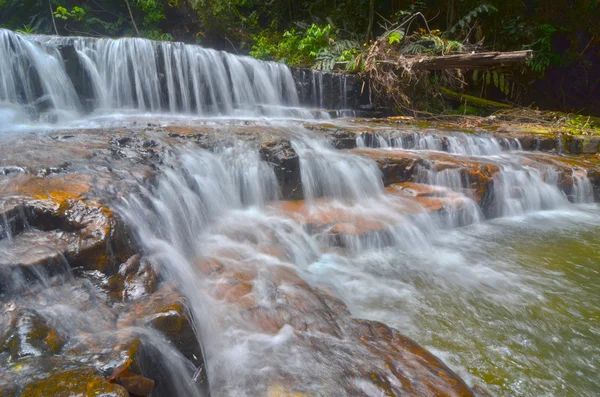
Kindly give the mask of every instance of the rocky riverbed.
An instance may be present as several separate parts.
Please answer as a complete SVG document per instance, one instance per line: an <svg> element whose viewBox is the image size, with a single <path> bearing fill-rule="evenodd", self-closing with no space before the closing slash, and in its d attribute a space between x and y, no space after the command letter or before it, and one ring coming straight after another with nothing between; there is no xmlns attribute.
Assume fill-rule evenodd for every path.
<svg viewBox="0 0 600 397"><path fill-rule="evenodd" d="M268 339L263 355L296 354L300 362L274 367L272 360L256 359L257 369L235 386L235 368L223 368L225 361L214 359L215 350L200 323L206 322L191 305L199 305L143 240L144 234L128 215L130 197L139 197L147 211L161 211L157 195L167 174L177 172L192 185L194 177L178 161L189 153L221 153L241 145L256 156L256 165L272 170L277 185L260 206L261 213L293 228L300 228L318 253L353 251L374 241L380 246L396 244L390 222L434 215L444 227L456 227L510 214L516 201L524 208L530 204L532 179L508 179L503 170L536 170L540 183L556 186L566 199L575 202L600 198L600 162L596 154L600 141L500 132L477 134L399 124L391 120L377 121L347 120L329 124L246 120L182 123L158 121L138 121L111 128L57 130L3 138L0 171L0 393L8 396L77 395L129 396L222 395L243 389L247 395L282 396L342 395L487 396L482 388L470 386L434 355L386 324L354 318L334 289L288 264L299 262L278 233L266 227L266 236L256 238L257 231L237 223L220 224L220 234L253 248L252 255L220 245L186 257L205 291L206 305L217 305L235 314L236 327ZM308 161L327 161L307 158L306 153L317 152L298 137L312 135L342 158L329 160L349 167L349 173L372 172L379 175L386 211L348 209L353 203L340 203L339 196L363 195L352 191L339 170L340 192L307 181ZM232 315L210 319L224 332L231 329ZM538 209L544 209L546 197L537 191ZM172 226L158 217L157 230ZM242 159L238 170L255 166ZM514 150L509 161L501 153ZM249 223L260 229L260 221Z"/></svg>

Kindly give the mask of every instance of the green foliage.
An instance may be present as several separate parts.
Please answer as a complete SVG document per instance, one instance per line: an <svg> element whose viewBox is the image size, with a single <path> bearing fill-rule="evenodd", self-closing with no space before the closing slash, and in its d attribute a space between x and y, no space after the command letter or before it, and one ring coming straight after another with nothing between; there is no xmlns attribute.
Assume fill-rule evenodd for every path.
<svg viewBox="0 0 600 397"><path fill-rule="evenodd" d="M442 39L439 35L426 33L420 35L412 36L408 43L401 51L403 54L410 55L447 55L451 53L457 53L462 52L463 48L462 43L455 41Z"/></svg>
<svg viewBox="0 0 600 397"><path fill-rule="evenodd" d="M404 37L404 36L403 32L397 30L393 30L388 36L388 44L393 45L401 42Z"/></svg>
<svg viewBox="0 0 600 397"><path fill-rule="evenodd" d="M548 67L555 65L559 65L561 62L561 58L553 49L551 39L552 35L558 30L555 26L547 24L539 25L535 30L537 40L530 45L524 46L524 48L533 50L533 57L528 61L528 65L531 70L535 72L543 75Z"/></svg>
<svg viewBox="0 0 600 397"><path fill-rule="evenodd" d="M70 11L64 7L59 6L55 9L54 14L55 18L61 19L65 21L71 19L77 21L81 21L85 17L86 13L84 9L75 5Z"/></svg>
<svg viewBox="0 0 600 397"><path fill-rule="evenodd" d="M172 35L168 33L163 32L158 29L150 29L152 30L147 30L142 32L145 37L151 40L160 41L173 41L174 39Z"/></svg>
<svg viewBox="0 0 600 397"><path fill-rule="evenodd" d="M590 134L596 134L600 133L600 126L596 125L592 120L591 122L591 117L580 115L576 115L572 116L570 114L566 122L566 126L567 132L574 135Z"/></svg>
<svg viewBox="0 0 600 397"><path fill-rule="evenodd" d="M29 25L23 25L23 27L15 30L17 33L24 34L34 34L36 33L36 29L33 26Z"/></svg>
<svg viewBox="0 0 600 397"><path fill-rule="evenodd" d="M144 14L144 26L150 26L159 22L165 19L166 17L164 13L164 7L162 2L158 0L138 0L138 5Z"/></svg>
<svg viewBox="0 0 600 397"><path fill-rule="evenodd" d="M330 41L334 42L335 34L333 27L329 24L322 26L313 24L303 32L299 32L294 29L287 30L281 35L267 31L263 31L254 37L255 44L249 54L258 59L281 61L293 66L300 65L312 65L316 61L318 56L329 50L331 46Z"/></svg>
<svg viewBox="0 0 600 397"><path fill-rule="evenodd" d="M360 49L360 45L357 41L349 40L341 40L333 43L331 46L321 49L317 56L313 68L325 71L332 71L338 62L344 62L346 66L345 69L350 72L355 72L359 71L363 68L362 59L362 53Z"/></svg>
<svg viewBox="0 0 600 397"><path fill-rule="evenodd" d="M452 35L465 30L469 28L470 24L476 19L481 16L485 14L490 14L494 13L498 11L498 9L488 4L481 4L462 17L456 24L448 29L447 34Z"/></svg>
<svg viewBox="0 0 600 397"><path fill-rule="evenodd" d="M481 75L479 70L474 70L472 76L472 81L476 86L483 85L484 87L492 85L500 90L504 95L508 96L510 93L510 87L511 83L509 77L503 73L499 71L495 70L491 71L486 71Z"/></svg>

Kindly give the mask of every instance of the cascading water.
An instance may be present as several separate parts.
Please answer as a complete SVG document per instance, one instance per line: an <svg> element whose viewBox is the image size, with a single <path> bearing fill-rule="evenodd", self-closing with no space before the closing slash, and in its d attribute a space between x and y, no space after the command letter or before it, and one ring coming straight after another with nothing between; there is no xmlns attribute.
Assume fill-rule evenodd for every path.
<svg viewBox="0 0 600 397"><path fill-rule="evenodd" d="M55 121L81 117L83 109L102 114L128 111L137 112L169 112L175 114L246 116L260 115L309 118L328 117L324 112L313 112L300 108L299 100L290 70L283 64L265 62L191 45L159 42L135 38L122 39L64 38L49 36L23 36L7 30L0 30L0 71L3 78L0 84L0 101L3 111L16 121L24 111L30 120ZM75 57L64 59L70 48L74 49ZM78 68L82 71L76 75L68 70ZM76 80L83 76L83 81Z"/></svg>
<svg viewBox="0 0 600 397"><path fill-rule="evenodd" d="M92 367L108 378L127 353L124 347L141 345L150 368L140 368L141 374L157 381L153 396L206 396L206 385L199 382L206 364L212 396L271 396L304 394L314 396L372 396L414 385L424 394L433 394L431 381L446 378L423 355L412 361L405 353L406 341L379 325L365 325L351 316L392 324L433 351L471 383L483 383L498 395L550 396L563 389L580 396L597 389L598 348L596 323L598 302L595 288L600 217L592 204L594 197L595 174L555 156L523 152L518 139L435 130L378 131L356 135L356 149L338 150L326 139L351 148L343 134L327 137L292 122L210 120L199 129L128 126L113 137L108 129L84 134L55 132L35 147L59 146L60 168L0 158L0 305L0 337L9 324L24 334L34 320L47 325L68 342L57 354L45 355L41 347L26 340L22 345L28 365L17 364L0 342L0 384L26 384L37 376L48 376L46 358L59 368ZM313 117L300 107L291 73L285 66L186 45L135 39L122 40L23 36L0 29L0 114L11 124L27 120L55 122L91 113L141 112L235 117L249 115ZM94 200L103 187L110 193L101 196L130 225L142 254L140 272L155 268L154 292L139 292L145 283L110 290L118 282L128 283L127 261L111 273L97 264L112 253L111 242L88 258L95 271L74 260L78 252L62 249L60 237L78 248L104 229L87 229L87 212L66 225L71 209L50 219L48 214L65 206ZM331 88L320 72L307 73L314 106L323 105L339 93L337 108L347 108L348 79L333 74ZM175 325L189 317L193 321L186 335L200 351L186 352L152 321ZM145 300L165 291L173 292L183 317L174 307L142 318ZM54 196L67 176L94 188L74 191L60 206ZM122 195L116 185L130 172L137 184L151 174L151 182ZM298 178L302 197L289 198L283 188L286 178ZM11 207L11 200L27 196L29 206ZM107 188L104 183L113 176L120 181ZM280 146L284 148L271 157L264 153ZM86 159L74 166L73 153ZM71 70L79 67L79 82ZM390 333L391 343L378 333Z"/></svg>
<svg viewBox="0 0 600 397"><path fill-rule="evenodd" d="M415 150L444 151L455 154L478 156L490 156L497 155L505 151L513 151L522 149L518 139L505 138L499 139L495 137L485 136L476 136L463 133L456 133L446 136L427 133L411 132L400 132L392 136L377 133L363 134L359 134L356 139L358 147L387 148L394 148L410 150Z"/></svg>

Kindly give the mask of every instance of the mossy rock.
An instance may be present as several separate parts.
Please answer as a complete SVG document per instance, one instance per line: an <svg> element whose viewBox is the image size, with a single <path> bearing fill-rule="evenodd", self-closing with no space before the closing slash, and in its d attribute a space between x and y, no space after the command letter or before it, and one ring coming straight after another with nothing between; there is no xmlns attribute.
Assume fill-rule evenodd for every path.
<svg viewBox="0 0 600 397"><path fill-rule="evenodd" d="M59 397L69 397L73 396L88 397L129 397L129 393L122 386L111 383L91 369L84 369L80 370L70 370L58 372L46 379L33 382L26 386L21 397L44 397L48 396Z"/></svg>
<svg viewBox="0 0 600 397"><path fill-rule="evenodd" d="M52 354L57 354L61 349L65 341L56 331L49 327L41 316L35 312L28 310L17 314L11 321L8 331L0 338L0 351L7 351L13 360L29 356L38 356Z"/></svg>

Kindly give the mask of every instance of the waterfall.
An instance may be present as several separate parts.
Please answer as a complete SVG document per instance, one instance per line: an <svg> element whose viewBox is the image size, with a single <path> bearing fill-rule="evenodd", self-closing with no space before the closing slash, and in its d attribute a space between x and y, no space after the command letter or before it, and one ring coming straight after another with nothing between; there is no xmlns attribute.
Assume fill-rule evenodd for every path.
<svg viewBox="0 0 600 397"><path fill-rule="evenodd" d="M593 187L591 183L585 170L573 170L572 174L573 182L573 201L576 203L594 203L594 192Z"/></svg>
<svg viewBox="0 0 600 397"><path fill-rule="evenodd" d="M388 148L394 148L410 150L427 150L446 151L454 154L478 156L487 156L498 155L504 150L508 151L513 150L522 150L518 140L510 139L505 139L502 144L497 138L489 136L476 136L463 133L456 133L451 136L445 136L427 133L411 132L400 132L396 135L392 136L377 133L357 134L357 147Z"/></svg>
<svg viewBox="0 0 600 397"><path fill-rule="evenodd" d="M520 167L512 164L500 165L500 172L495 175L494 182L494 202L492 210L495 216L512 216L521 215L528 212L557 208L568 205L568 201L566 197L558 188L554 179L557 178L548 177L545 182L541 170L528 167ZM547 175L554 174L553 170L548 170Z"/></svg>
<svg viewBox="0 0 600 397"><path fill-rule="evenodd" d="M66 72L63 59L57 48L38 45L24 36L15 34L8 30L0 29L0 93L0 104L9 115L20 111L28 115L43 114L46 118L78 113L80 106L76 91Z"/></svg>
<svg viewBox="0 0 600 397"><path fill-rule="evenodd" d="M312 113L299 107L299 99L290 70L283 64L259 61L250 57L234 55L193 45L178 43L158 42L137 38L107 39L22 35L0 28L0 102L3 114L16 119L18 111L28 113L30 121L60 121L67 116L81 118L84 108L96 113L145 112L165 112L209 116L244 116L261 115L304 118L327 117L324 113ZM319 80L320 100L322 104L322 82Z"/></svg>

